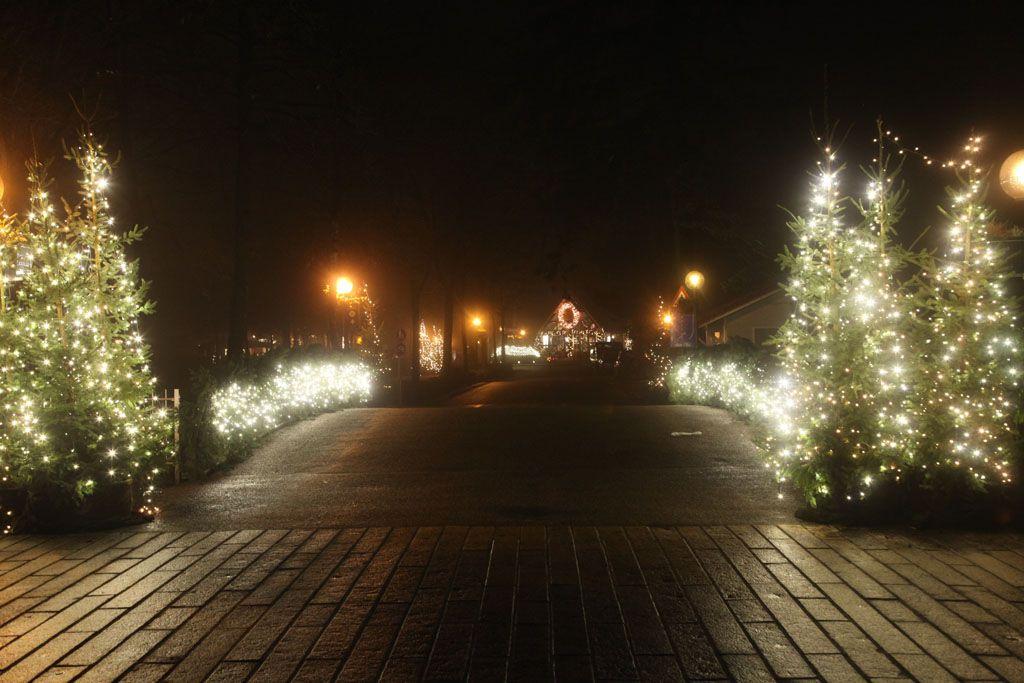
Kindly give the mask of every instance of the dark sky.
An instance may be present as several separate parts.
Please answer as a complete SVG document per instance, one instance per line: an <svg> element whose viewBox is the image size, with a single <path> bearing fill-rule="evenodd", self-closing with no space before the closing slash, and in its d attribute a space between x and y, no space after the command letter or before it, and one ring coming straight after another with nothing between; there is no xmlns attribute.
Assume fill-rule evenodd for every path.
<svg viewBox="0 0 1024 683"><path fill-rule="evenodd" d="M345 269L368 281L391 325L406 323L409 283L426 277L425 316L439 324L442 285L449 277L461 287L460 309L489 310L504 300L517 325L536 326L565 290L577 295L611 326L647 324L659 294L668 296L691 266L707 271L709 305L778 278L773 256L788 237L781 205L801 208L807 170L813 164L812 121L837 121L854 177L880 115L910 143L944 156L974 130L986 135L993 161L1024 145L1024 50L1009 4L972 3L947 12L937 4L737 3L573 2L357 3L249 2L250 39L240 27L236 1L5 2L0 10L0 163L10 207L23 201L21 162L34 149L53 157L81 123L72 100L122 158L114 189L119 218L151 227L138 252L159 310L148 323L160 369L183 367L196 343L226 333L239 130L250 146L250 323L261 331L319 326L325 297L317 290L331 273ZM907 167L913 198L905 229L911 236L933 221L942 176ZM252 50L250 88L239 90L240 44ZM239 92L249 92L248 124L239 126ZM1020 224L1022 209L1002 199L998 207Z"/></svg>

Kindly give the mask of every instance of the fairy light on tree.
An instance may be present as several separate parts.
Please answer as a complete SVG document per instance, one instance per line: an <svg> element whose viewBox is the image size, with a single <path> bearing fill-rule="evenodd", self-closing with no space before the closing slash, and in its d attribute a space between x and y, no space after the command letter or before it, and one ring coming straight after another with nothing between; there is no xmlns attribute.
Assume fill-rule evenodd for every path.
<svg viewBox="0 0 1024 683"><path fill-rule="evenodd" d="M420 354L420 367L423 372L429 374L439 374L442 369L444 354L444 343L443 336L436 326L431 326L429 333L425 322L421 320L419 328Z"/></svg>
<svg viewBox="0 0 1024 683"><path fill-rule="evenodd" d="M976 160L981 150L981 138L973 135L964 147L964 157L945 165L956 170L956 184L947 189L948 200L941 209L948 227L943 253L931 263L928 274L930 323L926 341L930 361L926 366L921 390L926 399L929 441L924 445L934 463L930 473L932 479L951 475L975 487L1012 481L1011 461L1015 434L1013 422L1021 376L1020 341L1015 319L1015 303L1007 288L1007 257L1000 245L988 236L994 214L985 203L987 189L984 170Z"/></svg>
<svg viewBox="0 0 1024 683"><path fill-rule="evenodd" d="M839 508L864 497L880 475L899 473L912 427L909 410L905 404L909 385L906 381L904 326L908 305L896 289L891 276L898 268L901 256L890 244L894 223L899 217L902 192L893 186L894 177L883 149L869 173L868 200L853 205L861 210L863 221L848 226L844 214L850 200L839 191L842 169L831 146L825 146L811 185L811 203L805 215L793 218L790 225L798 240L794 251L786 250L780 261L789 276L785 289L796 303L795 313L779 332L781 365L793 385L793 429L789 435L777 435L772 464L780 480L792 479L812 504Z"/></svg>
<svg viewBox="0 0 1024 683"><path fill-rule="evenodd" d="M111 167L102 146L87 134L66 155L79 170L79 200L59 216L50 199L50 183L44 166L30 163L28 181L30 205L21 227L32 259L3 316L5 346L3 358L4 378L0 385L0 458L13 484L27 488L36 508L71 509L92 494L127 487L147 512L162 462L170 447L170 424L167 415L150 401L154 380L149 368L149 349L138 329L138 319L152 310L136 262L128 260L125 249L142 235L139 229L115 232L107 195Z"/></svg>

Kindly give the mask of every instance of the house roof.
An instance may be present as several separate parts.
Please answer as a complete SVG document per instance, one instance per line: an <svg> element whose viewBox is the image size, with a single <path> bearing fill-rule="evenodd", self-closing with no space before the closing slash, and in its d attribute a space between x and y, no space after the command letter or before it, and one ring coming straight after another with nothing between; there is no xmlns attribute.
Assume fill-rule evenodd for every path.
<svg viewBox="0 0 1024 683"><path fill-rule="evenodd" d="M773 284L732 300L711 310L706 316L701 316L701 320L697 327L704 327L768 298L783 290L777 284Z"/></svg>

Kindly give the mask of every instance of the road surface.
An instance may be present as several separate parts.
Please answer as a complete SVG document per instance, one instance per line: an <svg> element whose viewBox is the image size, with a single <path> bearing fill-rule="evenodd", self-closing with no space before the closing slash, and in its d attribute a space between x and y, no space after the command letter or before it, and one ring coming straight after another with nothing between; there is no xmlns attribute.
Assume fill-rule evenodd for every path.
<svg viewBox="0 0 1024 683"><path fill-rule="evenodd" d="M161 499L162 515L154 529L310 528L314 527L533 524L628 525L766 523L792 521L793 499L777 500L778 488L759 461L743 424L724 411L696 406L652 405L643 386L606 377L526 377L474 387L440 407L358 408L320 416L279 430L245 462L212 479L169 489ZM672 436L672 432L700 432L689 436Z"/></svg>

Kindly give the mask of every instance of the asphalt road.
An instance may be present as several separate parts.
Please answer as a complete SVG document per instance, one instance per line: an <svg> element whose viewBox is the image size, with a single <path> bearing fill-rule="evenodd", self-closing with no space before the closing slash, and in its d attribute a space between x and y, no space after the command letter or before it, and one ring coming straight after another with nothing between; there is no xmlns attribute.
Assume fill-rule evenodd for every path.
<svg viewBox="0 0 1024 683"><path fill-rule="evenodd" d="M530 377L477 386L438 407L352 409L324 415L280 430L246 462L210 480L168 489L159 501L164 512L154 528L206 529L515 524L592 524L596 525L773 523L792 520L794 499L778 500L778 489L758 459L744 426L724 411L696 406L652 405L643 385L604 377ZM701 432L691 436L671 436L672 432Z"/></svg>

